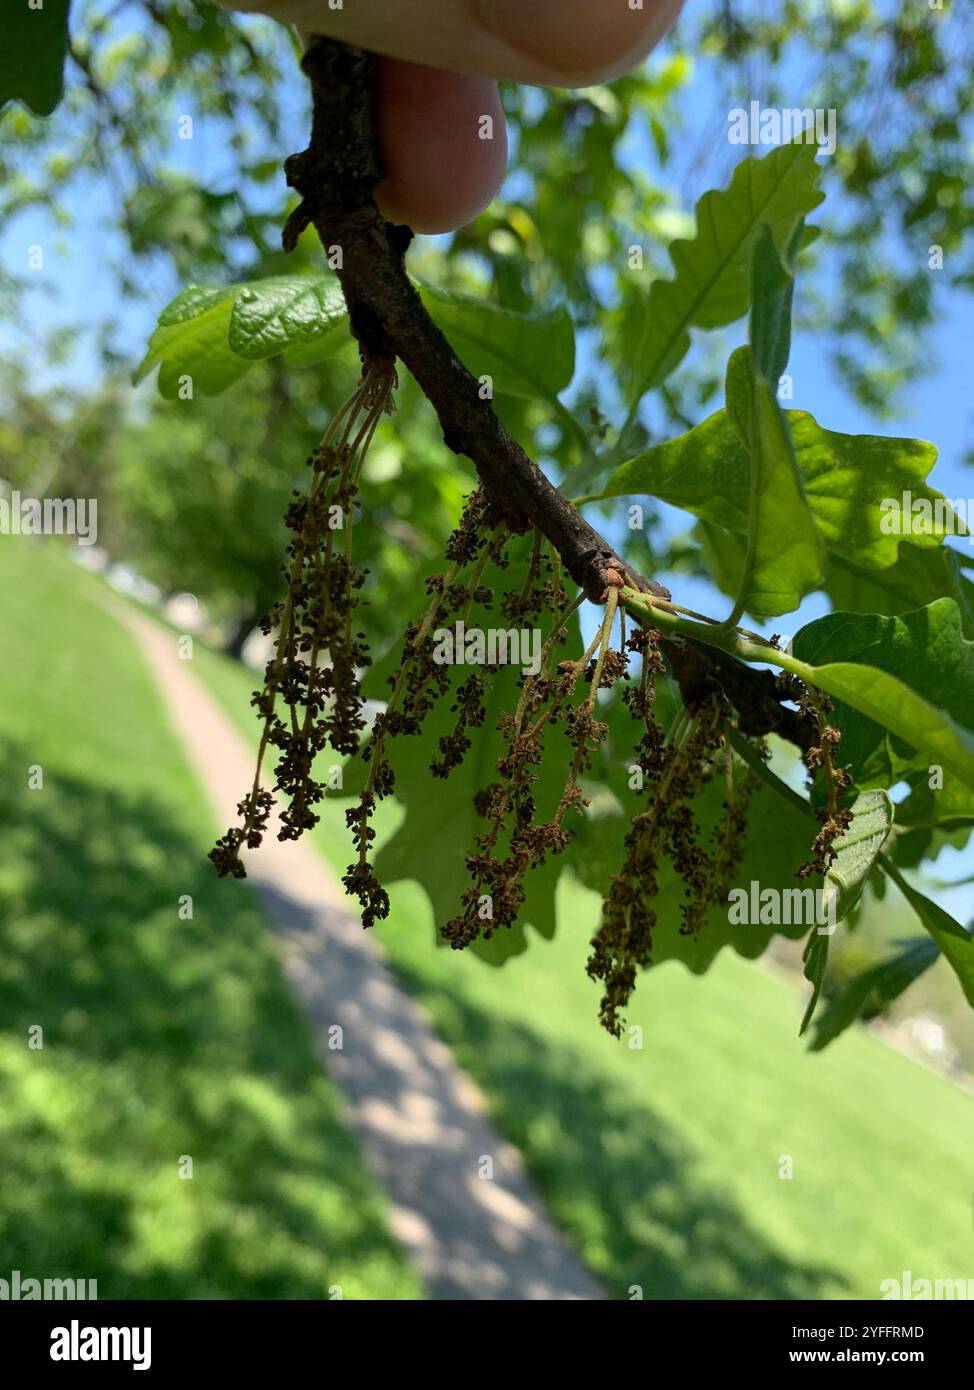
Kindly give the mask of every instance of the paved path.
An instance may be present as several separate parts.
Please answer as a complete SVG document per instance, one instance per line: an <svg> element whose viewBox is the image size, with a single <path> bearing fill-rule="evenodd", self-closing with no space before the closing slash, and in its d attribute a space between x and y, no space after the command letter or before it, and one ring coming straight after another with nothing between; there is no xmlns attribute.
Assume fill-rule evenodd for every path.
<svg viewBox="0 0 974 1390"><path fill-rule="evenodd" d="M287 977L312 1026L324 1065L345 1096L349 1121L391 1203L391 1226L424 1278L433 1299L599 1299L604 1294L552 1226L526 1174L519 1152L490 1125L482 1095L435 1034L425 1012L403 991L384 962L374 929L367 934L345 910L343 894L325 861L306 842L279 842L273 832L248 860L248 875L274 924ZM235 821L235 806L253 777L253 755L187 661L179 659L175 634L114 598L110 609L135 637L163 693L174 726L205 789L221 829ZM329 1050L329 1031L337 1023L343 1030L343 1050ZM493 1179L479 1176L486 1158L492 1161Z"/></svg>

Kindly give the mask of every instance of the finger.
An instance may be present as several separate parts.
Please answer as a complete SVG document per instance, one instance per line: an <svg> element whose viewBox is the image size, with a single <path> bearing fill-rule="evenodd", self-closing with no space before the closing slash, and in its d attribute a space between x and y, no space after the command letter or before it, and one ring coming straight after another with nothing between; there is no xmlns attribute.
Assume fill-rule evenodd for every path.
<svg viewBox="0 0 974 1390"><path fill-rule="evenodd" d="M507 144L504 118L496 85L489 80L381 58L376 69L377 127L386 176L375 190L380 211L390 220L407 224L416 231L430 233L450 231L471 221L490 203L503 181L507 160Z"/></svg>
<svg viewBox="0 0 974 1390"><path fill-rule="evenodd" d="M237 8L259 10L299 26L304 32L323 34L399 59L493 78L552 85L586 85L618 75L642 59L662 37L678 13L683 0L345 0L340 8L332 9L329 0L236 0Z"/></svg>

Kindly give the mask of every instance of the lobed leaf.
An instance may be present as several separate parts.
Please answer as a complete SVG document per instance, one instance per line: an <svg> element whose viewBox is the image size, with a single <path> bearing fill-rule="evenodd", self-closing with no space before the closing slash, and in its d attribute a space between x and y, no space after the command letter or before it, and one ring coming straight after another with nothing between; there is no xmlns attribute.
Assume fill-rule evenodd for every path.
<svg viewBox="0 0 974 1390"><path fill-rule="evenodd" d="M885 570L895 565L902 554L904 566L915 560L910 549L937 549L952 527L963 530L940 492L924 482L936 459L936 448L926 442L907 438L844 434L826 430L806 411L784 411L807 502L828 551L859 570ZM598 499L645 494L685 509L702 520L741 535L747 535L750 491L750 464L747 451L726 410L719 410L683 435L649 449L618 467L598 494ZM914 533L905 538L883 532L883 500L900 497L905 490L935 506L939 501L945 524L935 524L929 534ZM898 585L905 591L914 575L912 570ZM878 574L874 582L881 585L884 577Z"/></svg>
<svg viewBox="0 0 974 1390"><path fill-rule="evenodd" d="M728 365L726 390L727 412L749 456L749 511L746 549L733 622L745 611L765 618L789 612L821 581L825 547L806 499L785 420L768 380L753 370L751 349L743 348L733 354Z"/></svg>
<svg viewBox="0 0 974 1390"><path fill-rule="evenodd" d="M885 866L916 915L956 974L968 1003L974 1008L974 936L937 904L910 885L894 867L887 864Z"/></svg>
<svg viewBox="0 0 974 1390"><path fill-rule="evenodd" d="M696 235L690 240L676 240L669 249L676 276L671 280L655 280L650 287L642 321L630 358L632 404L666 378L689 350L691 327L713 328L729 324L744 316L751 301L751 262L755 243L763 228L767 228L778 248L787 248L799 224L824 198L817 186L818 170L815 146L795 143L773 150L762 158L747 158L736 167L728 189L706 192L696 207Z"/></svg>
<svg viewBox="0 0 974 1390"><path fill-rule="evenodd" d="M159 392L168 399L176 398L181 377L192 377L194 391L210 396L220 394L246 374L254 362L281 352L295 366L322 360L343 345L347 338L339 330L347 317L340 289L323 276L298 275L273 277L225 287L187 286L160 314L146 354L132 378L136 384L159 365Z"/></svg>
<svg viewBox="0 0 974 1390"><path fill-rule="evenodd" d="M163 398L176 400L182 379L191 378L193 390L208 396L219 395L246 374L251 364L231 351L227 340L233 305L233 292L211 293L208 298L198 297L195 311L160 323L151 336L147 353L133 375L133 383L137 384L159 366L158 388Z"/></svg>
<svg viewBox="0 0 974 1390"><path fill-rule="evenodd" d="M572 381L575 365L574 331L570 315L564 305L549 311L519 313L461 293L420 285L420 293L428 312L458 352L468 370L476 377L490 376L495 392L530 399L553 400Z"/></svg>
<svg viewBox="0 0 974 1390"><path fill-rule="evenodd" d="M974 787L974 644L964 638L957 604L946 597L913 612L894 617L836 613L804 626L794 639L792 651L801 671L789 660L785 665L838 699L834 720L842 730L841 757L854 766L858 787L890 786L910 774L936 765L968 787Z"/></svg>
<svg viewBox="0 0 974 1390"><path fill-rule="evenodd" d="M965 636L974 638L974 585L966 576L957 551L945 545L922 549L915 544L901 545L895 564L881 570L866 570L833 550L829 551L823 588L831 599L834 610L895 615L928 604L941 597L951 597L957 602Z"/></svg>
<svg viewBox="0 0 974 1390"><path fill-rule="evenodd" d="M343 329L347 316L343 294L333 277L321 275L281 275L225 287L187 286L160 314L145 356L132 377L136 384L159 366L159 391L169 399L176 397L180 377L189 376L204 395L217 395L242 377L255 362L282 353L289 364L304 367L324 360L349 340ZM419 290L429 312L464 358L465 364L476 376L490 376L495 391L524 398L554 400L574 374L574 330L566 308L532 314L517 313L472 297L422 286Z"/></svg>
<svg viewBox="0 0 974 1390"><path fill-rule="evenodd" d="M907 943L898 954L850 979L820 1013L816 1021L814 1037L810 1044L810 1051L820 1051L836 1038L861 1015L872 1016L898 997L938 959L940 952L936 943L924 936Z"/></svg>

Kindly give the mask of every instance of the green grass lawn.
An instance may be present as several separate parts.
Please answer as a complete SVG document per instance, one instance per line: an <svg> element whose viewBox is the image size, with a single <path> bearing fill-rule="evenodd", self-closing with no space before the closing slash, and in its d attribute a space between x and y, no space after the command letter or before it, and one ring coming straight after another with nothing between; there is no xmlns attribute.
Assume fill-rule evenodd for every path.
<svg viewBox="0 0 974 1390"><path fill-rule="evenodd" d="M436 948L427 900L414 884L395 889L391 919L376 929L401 978L427 1006L459 1059L483 1086L498 1124L521 1148L555 1218L616 1297L639 1284L645 1297L876 1298L886 1277L974 1277L971 1174L974 1169L974 1100L956 1086L892 1051L864 1029L854 1028L823 1054L809 1055L797 1035L804 998L792 985L762 967L725 954L702 980L671 963L642 978L629 1020L644 1028L645 1046L637 1052L603 1034L596 1022L598 992L583 970L598 903L578 886L564 886L564 915L554 942L534 942L527 954L494 971L469 955ZM255 742L254 720L247 703L254 677L220 656L198 648L196 667L242 730ZM344 869L349 857L341 807L329 803L318 840L332 864Z"/></svg>
<svg viewBox="0 0 974 1390"><path fill-rule="evenodd" d="M128 635L89 600L100 582L78 571L63 555L19 543L0 547L0 616L9 642L0 677L5 852L0 863L0 1193L0 1271L98 1278L100 1296L321 1296L339 1282L347 1297L412 1296L418 1283L387 1237L382 1210L272 959L267 930L244 885L217 881L205 859L215 829ZM857 1028L822 1055L808 1056L796 1037L802 999L791 985L760 967L725 955L702 980L671 964L641 980L632 1019L646 1030L642 1052L606 1037L595 1023L597 992L583 971L595 900L578 887L565 887L565 916L557 937L495 972L472 957L435 948L429 909L413 884L396 888L392 919L377 929L402 979L426 1004L458 1057L483 1086L498 1124L521 1147L555 1217L614 1295L640 1284L645 1297L877 1297L882 1278L974 1275L971 1205L974 1101ZM251 674L196 643L195 669L252 739ZM336 866L348 862L341 807L328 805L318 842ZM44 1051L27 1048L28 1028L45 1026ZM29 767L44 770L44 791L26 790ZM178 1180L180 1155L194 1157L193 1182ZM178 918L177 900L192 895L193 921ZM791 1157L793 1178L779 1177L783 1156Z"/></svg>
<svg viewBox="0 0 974 1390"><path fill-rule="evenodd" d="M96 1278L99 1297L327 1298L334 1285L348 1298L419 1297L420 1281L388 1234L383 1202L341 1117L336 1090L323 1074L273 956L267 928L245 885L218 882L205 856L216 830L131 637L90 600L97 582L53 548L5 537L0 544L0 822L0 1276ZM29 1029L43 1027L43 1049L28 1047ZM179 1177L182 1157L193 1159L192 1181ZM192 920L178 910L191 897Z"/></svg>

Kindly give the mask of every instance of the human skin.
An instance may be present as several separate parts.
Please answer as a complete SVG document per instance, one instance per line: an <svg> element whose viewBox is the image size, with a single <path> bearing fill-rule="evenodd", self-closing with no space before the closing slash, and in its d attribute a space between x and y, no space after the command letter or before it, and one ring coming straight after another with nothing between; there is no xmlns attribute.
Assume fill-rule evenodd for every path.
<svg viewBox="0 0 974 1390"><path fill-rule="evenodd" d="M629 8L638 0L341 0L341 8L331 8L328 0L220 0L229 8L261 12L297 26L304 37L320 33L377 52L376 119L386 175L375 194L383 215L425 233L447 232L467 223L488 205L502 184L507 162L506 132L497 84L500 79L542 85L577 87L606 81L639 63L661 39L679 12L683 0L640 0L641 8ZM492 117L492 138L482 138L485 116Z"/></svg>

